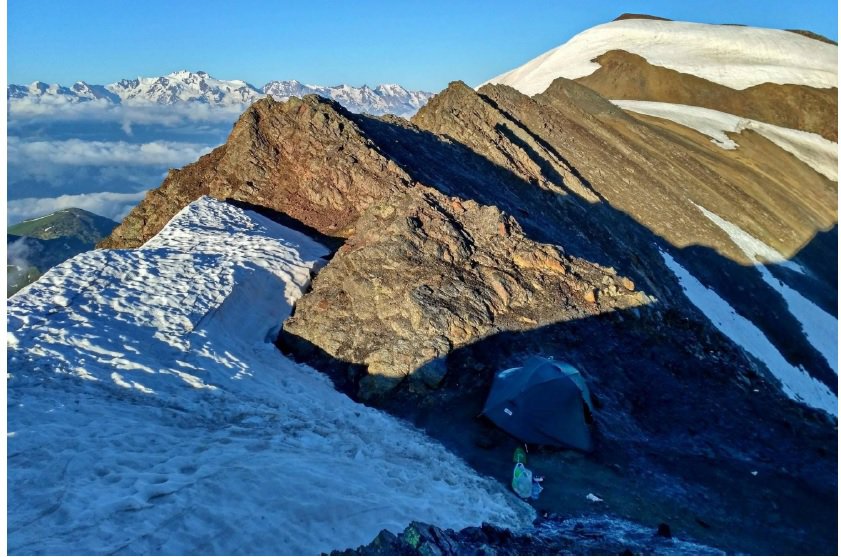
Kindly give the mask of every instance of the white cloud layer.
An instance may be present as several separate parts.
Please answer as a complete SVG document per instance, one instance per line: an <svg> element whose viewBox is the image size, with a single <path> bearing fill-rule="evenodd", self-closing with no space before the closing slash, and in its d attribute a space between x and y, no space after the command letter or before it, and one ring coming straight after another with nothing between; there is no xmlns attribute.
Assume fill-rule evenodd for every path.
<svg viewBox="0 0 841 557"><path fill-rule="evenodd" d="M123 141L91 141L78 139L26 141L11 135L8 139L8 157L11 164L27 166L34 163L40 165L99 166L142 166L181 165L195 160L200 156L210 151L211 147L194 143L166 141L156 141L145 143L130 143Z"/></svg>
<svg viewBox="0 0 841 557"><path fill-rule="evenodd" d="M8 223L14 223L24 220L42 216L62 209L74 207L84 209L99 215L119 221L145 196L146 191L131 193L101 192L70 195L62 195L57 197L16 199L8 201Z"/></svg>
<svg viewBox="0 0 841 557"><path fill-rule="evenodd" d="M232 124L243 111L247 105L214 106L198 103L189 103L182 105L161 105L153 103L136 103L116 105L104 100L94 100L83 102L71 102L67 98L45 96L34 98L9 99L7 103L10 126L41 121L47 123L63 121L115 122L120 124L126 132L131 133L132 125L160 125L168 127L175 127L190 123L227 123Z"/></svg>

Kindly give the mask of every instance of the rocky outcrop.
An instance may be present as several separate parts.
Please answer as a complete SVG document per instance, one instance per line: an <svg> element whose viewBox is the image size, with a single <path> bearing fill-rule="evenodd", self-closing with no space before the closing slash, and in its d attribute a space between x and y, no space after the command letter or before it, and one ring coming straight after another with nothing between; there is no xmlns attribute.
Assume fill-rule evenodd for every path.
<svg viewBox="0 0 841 557"><path fill-rule="evenodd" d="M99 247L137 247L154 235L182 208L202 195L240 201L284 213L324 234L343 237L349 234L355 221L368 205L406 187L410 182L408 175L393 162L384 157L354 123L349 112L336 103L313 95L303 99L293 98L286 102L278 102L268 98L256 102L239 118L225 145L180 170L171 171L160 187L152 191Z"/></svg>
<svg viewBox="0 0 841 557"><path fill-rule="evenodd" d="M661 524L657 530L649 529L625 520L607 516L592 516L573 518L564 518L550 515L537 520L532 528L515 532L489 524L484 524L480 527L468 527L457 532L450 529L444 530L432 525L414 522L397 535L384 529L371 543L358 548L332 552L331 555L677 555L724 555L725 553L715 548L673 538L667 524Z"/></svg>
<svg viewBox="0 0 841 557"><path fill-rule="evenodd" d="M629 13L624 13L614 19L613 21L618 21L632 19L644 19L664 21L674 21L670 19L652 15L645 14Z"/></svg>
<svg viewBox="0 0 841 557"><path fill-rule="evenodd" d="M316 345L336 359L364 366L367 374L360 382L359 395L368 399L382 394L407 377L413 379L415 387L436 387L448 370L444 360L448 352L498 331L528 330L559 321L579 319L620 308L624 309L649 302L645 294L634 291L634 282L610 269L564 254L562 248L532 241L525 236L518 222L495 207L444 195L430 188L420 186L370 207L356 224L357 232L339 250L331 262L316 278L311 292L297 304L294 316L285 323L283 331Z"/></svg>
<svg viewBox="0 0 841 557"><path fill-rule="evenodd" d="M838 45L837 41L832 40L824 36L814 32L808 30L796 29L787 29L787 31L811 38L818 41L834 45Z"/></svg>
<svg viewBox="0 0 841 557"><path fill-rule="evenodd" d="M826 138L837 142L837 106L838 88L820 89L804 85L765 83L740 90L727 87L693 75L650 64L641 56L621 50L612 50L599 56L593 60L602 66L595 72L576 81L611 99L656 101L704 107L781 126L820 134Z"/></svg>

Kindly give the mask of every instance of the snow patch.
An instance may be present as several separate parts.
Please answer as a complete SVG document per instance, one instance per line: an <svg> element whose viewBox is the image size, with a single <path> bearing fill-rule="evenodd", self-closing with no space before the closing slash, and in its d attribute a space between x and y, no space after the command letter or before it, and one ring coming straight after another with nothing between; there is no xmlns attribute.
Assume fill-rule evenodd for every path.
<svg viewBox="0 0 841 557"><path fill-rule="evenodd" d="M749 129L761 135L831 180L838 182L838 144L817 134L773 125L715 110L687 105L649 101L623 100L612 100L614 104L625 110L669 120L693 129L711 138L712 142L724 149L732 150L737 148L738 144L726 134L731 133L740 133L744 130Z"/></svg>
<svg viewBox="0 0 841 557"><path fill-rule="evenodd" d="M368 543L383 528L399 532L413 519L458 529L487 521L515 528L529 525L534 512L500 483L480 476L438 443L386 414L356 403L335 390L326 376L286 358L270 342L328 250L309 238L259 215L204 197L185 208L159 234L138 250L94 250L55 267L8 303L8 429L16 433L8 436L9 548L11 553L82 554L313 554Z"/></svg>
<svg viewBox="0 0 841 557"><path fill-rule="evenodd" d="M705 286L667 253L661 251L665 264L674 273L687 297L720 331L766 365L771 372L780 382L783 392L790 398L821 410L833 416L838 415L838 400L836 395L824 384L810 375L801 367L790 364L760 330L752 322L736 312L727 302L711 289Z"/></svg>
<svg viewBox="0 0 841 557"><path fill-rule="evenodd" d="M642 56L651 64L693 75L736 89L743 89L763 83L794 84L823 88L837 87L838 46L825 43L788 31L750 27L636 19L615 21L593 27L576 35L567 42L514 69L486 82L509 85L528 95L542 93L558 77L576 79L594 73L601 66L591 60L611 50L623 50Z"/></svg>
<svg viewBox="0 0 841 557"><path fill-rule="evenodd" d="M798 292L774 276L762 263L770 261L800 273L805 273L804 268L792 261L787 261L780 253L749 234L734 224L700 206L695 205L703 215L714 223L726 233L737 247L754 263L764 282L779 293L786 303L789 311L801 325L805 335L814 348L818 350L833 370L838 374L838 320Z"/></svg>

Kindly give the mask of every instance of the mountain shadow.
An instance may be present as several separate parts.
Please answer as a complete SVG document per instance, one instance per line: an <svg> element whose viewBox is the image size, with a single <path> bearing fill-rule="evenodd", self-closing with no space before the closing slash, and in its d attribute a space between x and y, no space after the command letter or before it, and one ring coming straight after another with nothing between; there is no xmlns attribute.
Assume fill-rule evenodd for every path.
<svg viewBox="0 0 841 557"><path fill-rule="evenodd" d="M520 365L528 356L537 354L572 363L583 373L594 401L594 453L529 446L529 467L546 478L540 499L532 503L540 511L570 515L607 512L653 527L665 522L678 537L693 539L731 552L780 554L801 553L831 554L835 551L837 456L833 420L822 413L787 399L764 370L702 319L657 304L548 325L528 331L502 331L450 352L444 360L448 372L438 389L427 391L408 379L373 404L413 423L481 472L506 483L510 482L512 452L519 443L480 415L495 372ZM278 341L281 349L329 374L338 388L353 396L363 369L354 363L335 359L321 349L284 333ZM592 503L585 496L595 494L604 502Z"/></svg>
<svg viewBox="0 0 841 557"><path fill-rule="evenodd" d="M533 160L558 188L553 190L529 181L452 138L445 138L400 121L355 115L354 121L381 149L416 181L436 188L445 193L498 207L515 217L530 238L562 246L567 253L616 270L619 275L630 277L638 287L667 305L684 305L682 291L673 274L664 265L660 250L674 254L679 263L703 283L721 296L736 312L752 321L792 364L802 366L836 392L836 376L823 355L812 345L781 294L764 280L756 267L739 263L706 246L692 245L681 248L656 233L594 191L589 179L540 138L532 136L531 145L498 123L497 128ZM831 231L818 233L796 256L810 271L806 274L794 273L787 266L771 263L764 267L836 319L837 277L834 264L837 260L837 225ZM531 146L541 147L548 157L560 160L569 170L566 178L557 173L556 167ZM593 203L568 186L569 175L599 200ZM522 122L514 121L529 133Z"/></svg>

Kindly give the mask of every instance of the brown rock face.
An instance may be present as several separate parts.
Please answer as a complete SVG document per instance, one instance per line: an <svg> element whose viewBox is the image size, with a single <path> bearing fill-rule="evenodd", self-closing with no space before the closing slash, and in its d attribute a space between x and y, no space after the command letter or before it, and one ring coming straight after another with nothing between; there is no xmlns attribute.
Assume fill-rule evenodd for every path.
<svg viewBox="0 0 841 557"><path fill-rule="evenodd" d="M613 50L598 56L594 61L602 66L597 71L576 81L611 99L657 101L698 106L721 111L785 127L817 133L830 140L837 141L837 106L838 88L820 89L803 85L785 85L766 83L740 90L734 89L688 74L649 64L643 57L621 50Z"/></svg>
<svg viewBox="0 0 841 557"><path fill-rule="evenodd" d="M311 292L297 303L295 315L286 322L284 330L317 346L335 358L365 366L369 375L362 379L360 393L365 399L382 393L407 377L428 386L437 386L447 370L442 358L454 349L498 331L526 330L550 323L581 318L620 308L628 308L646 303L647 296L614 286L615 272L563 254L557 247L532 241L525 236L517 222L494 207L448 197L432 189L420 186L370 207L356 225L358 229L315 280ZM612 295L600 297L598 304L586 298L594 286L610 283Z"/></svg>
<svg viewBox="0 0 841 557"><path fill-rule="evenodd" d="M362 134L347 112L338 104L311 95L302 99L294 98L281 104L268 97L255 103L238 119L226 144L181 170L172 171L159 188L150 192L147 197L99 247L137 247L154 235L185 205L202 195L237 200L285 213L325 234L345 237L362 210L372 203L406 187L410 179L399 167L379 153L375 145Z"/></svg>

